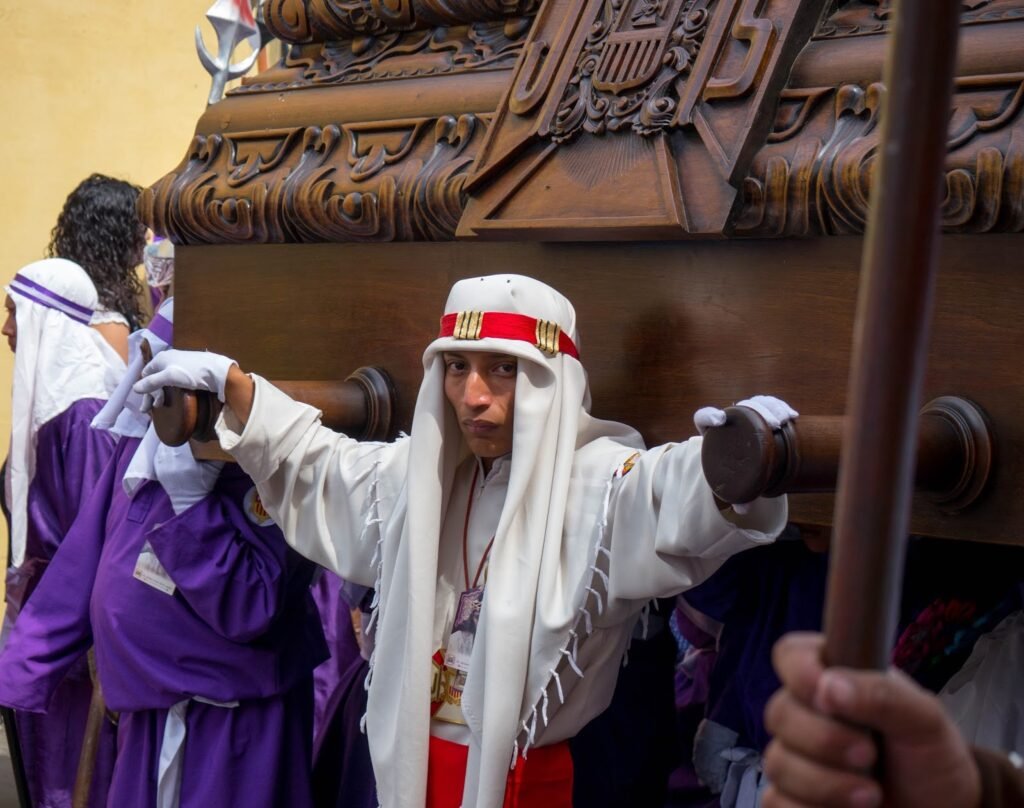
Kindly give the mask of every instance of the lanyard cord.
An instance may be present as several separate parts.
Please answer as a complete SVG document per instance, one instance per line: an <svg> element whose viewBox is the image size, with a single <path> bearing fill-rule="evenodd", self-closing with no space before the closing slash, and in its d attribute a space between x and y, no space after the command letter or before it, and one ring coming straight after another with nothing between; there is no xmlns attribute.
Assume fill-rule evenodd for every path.
<svg viewBox="0 0 1024 808"><path fill-rule="evenodd" d="M479 471L479 460L475 468L468 501L464 525L462 549L463 553L465 588L470 589L468 558L468 529ZM480 577L489 556L494 540L493 535L485 549L478 566L472 584L472 589L478 586Z"/></svg>

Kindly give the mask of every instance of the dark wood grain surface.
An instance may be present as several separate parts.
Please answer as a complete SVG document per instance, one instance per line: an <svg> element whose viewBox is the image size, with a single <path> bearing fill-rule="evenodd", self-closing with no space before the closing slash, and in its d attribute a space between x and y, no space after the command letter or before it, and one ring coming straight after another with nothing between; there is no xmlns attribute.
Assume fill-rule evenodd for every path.
<svg viewBox="0 0 1024 808"><path fill-rule="evenodd" d="M421 354L436 332L448 290L457 278L502 272L526 273L552 284L575 302L580 325L582 358L590 376L595 415L636 425L652 445L693 435L691 412L705 404L727 404L757 392L780 395L805 414L838 415L844 407L861 245L859 237L836 237L807 240L610 244L479 243L179 247L177 263L177 341L180 346L216 350L236 357L244 367L275 379L342 379L358 366L378 365L390 371L398 388L398 426L407 430L422 373ZM1022 423L1024 331L1020 326L1024 288L1019 282L1022 239L1012 235L944 236L924 400L948 394L970 397L990 414L996 434L997 463L990 493L964 514L951 518L923 500L916 502L911 530L923 534L1020 544L1024 526L1024 429ZM791 497L792 518L822 525L832 520L832 499L828 494Z"/></svg>

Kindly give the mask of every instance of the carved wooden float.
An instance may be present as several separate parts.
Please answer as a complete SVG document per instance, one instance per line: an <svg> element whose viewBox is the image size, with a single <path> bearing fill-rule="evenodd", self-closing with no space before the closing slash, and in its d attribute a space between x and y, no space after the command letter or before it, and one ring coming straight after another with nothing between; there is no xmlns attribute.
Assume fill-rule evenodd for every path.
<svg viewBox="0 0 1024 808"><path fill-rule="evenodd" d="M181 164L147 190L141 205L149 223L178 243L176 337L181 347L209 347L270 378L336 381L363 364L387 367L400 394L394 425L409 429L423 348L435 333L447 289L458 277L504 271L525 272L555 285L576 303L596 415L633 423L651 444L692 435L691 411L766 391L781 396L806 414L844 412L862 241L877 155L891 5L885 0L544 0L394 0L270 0L266 23L286 44L284 60L206 110ZM1018 270L1024 211L1024 0L971 0L961 4L960 50L947 141L939 272L924 400L957 394L975 402L991 420L995 459L985 497L955 516L924 496L915 498L910 530L927 535L1020 543L1024 524L1024 422L1021 418L1024 290ZM791 496L793 519L821 525L832 521L833 496L817 493Z"/></svg>

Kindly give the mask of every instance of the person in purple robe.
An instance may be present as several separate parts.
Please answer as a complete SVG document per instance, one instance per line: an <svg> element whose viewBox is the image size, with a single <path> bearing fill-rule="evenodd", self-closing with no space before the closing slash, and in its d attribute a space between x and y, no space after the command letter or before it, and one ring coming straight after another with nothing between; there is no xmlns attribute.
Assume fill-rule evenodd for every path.
<svg viewBox="0 0 1024 808"><path fill-rule="evenodd" d="M329 719L330 704L345 673L352 661L360 656L359 644L348 602L343 594L345 582L335 574L321 569L315 577L311 592L319 613L330 658L317 667L313 674L314 692L314 759Z"/></svg>
<svg viewBox="0 0 1024 808"><path fill-rule="evenodd" d="M12 434L4 487L5 502L10 512L6 605L2 635L6 638L80 511L91 498L96 482L113 451L114 437L91 430L89 424L114 390L124 372L124 362L97 331L88 326L99 303L97 291L85 271L72 261L54 258L36 262L21 269L6 288L7 316L2 331L15 355L12 388ZM68 668L64 680L56 683L50 712L44 716L16 712L15 719L28 788L34 804L46 808L69 808L93 689L85 659ZM113 762L113 731L102 733L97 770L110 772ZM103 804L102 774L96 781L93 805Z"/></svg>
<svg viewBox="0 0 1024 808"><path fill-rule="evenodd" d="M107 803L111 808L241 806L248 808L311 807L312 671L327 656L320 621L309 591L314 566L289 549L261 504L253 483L236 465L195 460L189 448L161 445L130 387L142 365L139 346L145 338L155 354L169 345L171 304L167 303L149 328L130 337L130 364L125 379L94 423L120 436L115 453L11 635L0 661L0 703L31 711L46 711L57 683L92 643L107 707L119 713L118 753Z"/></svg>
<svg viewBox="0 0 1024 808"><path fill-rule="evenodd" d="M316 717L313 751L313 787L315 808L376 808L379 804L369 748L362 724L367 705L366 683L374 635L365 629L370 619L373 590L346 582L326 569L313 589L319 607L333 658L319 667L315 673L316 697Z"/></svg>
<svg viewBox="0 0 1024 808"><path fill-rule="evenodd" d="M790 526L774 545L750 549L731 558L708 580L680 595L690 607L722 625L717 641L717 655L708 686L707 711L694 740L693 762L700 780L716 794L722 808L751 808L759 804L760 796L767 784L763 776L762 753L770 738L763 721L764 707L779 683L771 664L771 646L787 631L820 630L828 563L825 541L818 541L811 531ZM698 805L705 801L695 795Z"/></svg>

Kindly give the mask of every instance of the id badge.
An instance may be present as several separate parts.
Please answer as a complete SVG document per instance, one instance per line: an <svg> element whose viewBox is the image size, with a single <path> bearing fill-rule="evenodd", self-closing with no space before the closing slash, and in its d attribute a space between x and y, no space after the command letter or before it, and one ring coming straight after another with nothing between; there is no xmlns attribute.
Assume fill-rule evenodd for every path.
<svg viewBox="0 0 1024 808"><path fill-rule="evenodd" d="M168 595L173 595L176 590L176 586L160 562L148 541L144 545L137 560L133 573L134 578Z"/></svg>
<svg viewBox="0 0 1024 808"><path fill-rule="evenodd" d="M478 626L483 597L483 587L476 587L465 591L460 596L444 661L445 666L463 673L468 672Z"/></svg>

